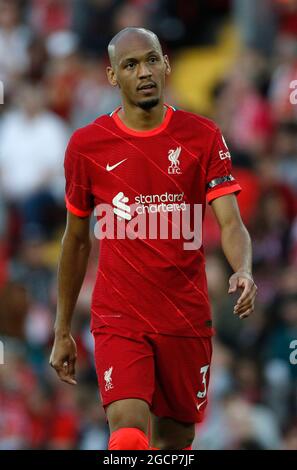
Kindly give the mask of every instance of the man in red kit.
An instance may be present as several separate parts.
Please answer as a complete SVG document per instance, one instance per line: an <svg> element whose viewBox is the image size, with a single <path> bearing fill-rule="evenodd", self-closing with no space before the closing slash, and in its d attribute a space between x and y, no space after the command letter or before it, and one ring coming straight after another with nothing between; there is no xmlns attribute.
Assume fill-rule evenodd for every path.
<svg viewBox="0 0 297 470"><path fill-rule="evenodd" d="M85 273L90 249L89 226L90 215L94 209L97 217L95 233L101 239L98 272L92 298L91 314L91 328L95 341L95 361L102 401L110 428L109 450L135 449L191 449L196 423L202 420L206 405L212 348L211 339L213 332L207 287L202 243L186 246L187 233L177 235L187 215L204 214L206 202L210 203L221 229L223 251L234 272L229 281L229 293L241 290L233 312L242 320L252 314L257 289L252 278L252 253L250 237L240 217L236 196L241 188L232 175L231 157L222 134L213 122L195 114L176 109L164 102L165 77L170 73L170 65L155 34L142 28L125 28L111 40L108 48L110 63L107 73L110 84L119 88L123 105L73 133L67 149L65 163L67 220L58 272L58 300L54 343L50 363L64 382L75 384L76 345L70 331L72 315ZM173 233L164 235L164 220ZM113 230L107 235L107 225L113 222ZM145 228L139 234L139 225Z"/></svg>

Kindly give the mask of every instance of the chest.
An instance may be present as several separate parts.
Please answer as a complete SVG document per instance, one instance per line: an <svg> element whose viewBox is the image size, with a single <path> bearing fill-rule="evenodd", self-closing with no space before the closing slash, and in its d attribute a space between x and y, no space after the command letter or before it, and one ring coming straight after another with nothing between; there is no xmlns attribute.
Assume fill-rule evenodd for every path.
<svg viewBox="0 0 297 470"><path fill-rule="evenodd" d="M97 174L92 174L92 188L95 200L110 203L114 196L120 192L124 193L130 199L134 199L142 195L161 195L167 193L171 194L173 198L179 196L187 202L202 202L205 195L205 157L203 149L199 141L191 140L186 138L180 139L164 136L149 138L139 138L129 137L125 139L110 139L104 146L103 151L98 152L94 151L93 157L97 163L98 170Z"/></svg>

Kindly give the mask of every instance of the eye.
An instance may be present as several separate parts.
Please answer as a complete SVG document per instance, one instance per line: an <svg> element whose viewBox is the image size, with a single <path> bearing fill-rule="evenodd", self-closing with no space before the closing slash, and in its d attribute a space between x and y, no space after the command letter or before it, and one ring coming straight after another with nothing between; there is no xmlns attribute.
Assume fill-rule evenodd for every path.
<svg viewBox="0 0 297 470"><path fill-rule="evenodd" d="M134 62L130 62L126 64L125 68L129 70L130 70L134 69L135 65L135 64Z"/></svg>
<svg viewBox="0 0 297 470"><path fill-rule="evenodd" d="M153 64L157 62L158 58L157 60L157 57L153 56L149 58L149 62Z"/></svg>

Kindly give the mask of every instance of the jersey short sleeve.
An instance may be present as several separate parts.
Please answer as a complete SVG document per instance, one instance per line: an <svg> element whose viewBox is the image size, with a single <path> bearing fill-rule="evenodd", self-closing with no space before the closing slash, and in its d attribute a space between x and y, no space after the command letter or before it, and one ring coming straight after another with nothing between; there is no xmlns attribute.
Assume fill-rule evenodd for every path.
<svg viewBox="0 0 297 470"><path fill-rule="evenodd" d="M208 161L206 179L206 198L208 203L210 203L216 198L224 195L233 193L237 194L241 191L241 187L232 175L232 169L231 156L225 140L219 129L217 128Z"/></svg>
<svg viewBox="0 0 297 470"><path fill-rule="evenodd" d="M65 190L65 200L67 209L76 216L83 217L90 215L94 207L88 168L87 160L78 150L76 145L74 136L72 136L68 144L65 154L64 166L66 183Z"/></svg>

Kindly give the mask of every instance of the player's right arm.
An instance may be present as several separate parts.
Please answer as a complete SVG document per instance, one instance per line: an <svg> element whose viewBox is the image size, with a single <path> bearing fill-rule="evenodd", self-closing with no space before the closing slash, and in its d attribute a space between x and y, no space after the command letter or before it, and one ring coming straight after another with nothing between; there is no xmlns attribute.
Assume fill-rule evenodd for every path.
<svg viewBox="0 0 297 470"><path fill-rule="evenodd" d="M74 385L76 384L75 375L75 366L77 354L75 342L71 334L71 322L75 306L86 271L91 245L89 230L90 216L80 217L75 215L67 210L67 223L65 232L62 241L61 255L58 267L58 286L57 311L54 329L55 335L54 343L50 358L50 364L56 371L61 380Z"/></svg>

